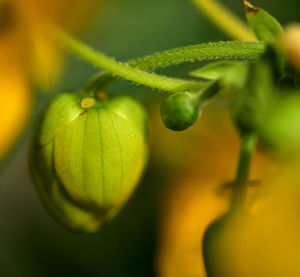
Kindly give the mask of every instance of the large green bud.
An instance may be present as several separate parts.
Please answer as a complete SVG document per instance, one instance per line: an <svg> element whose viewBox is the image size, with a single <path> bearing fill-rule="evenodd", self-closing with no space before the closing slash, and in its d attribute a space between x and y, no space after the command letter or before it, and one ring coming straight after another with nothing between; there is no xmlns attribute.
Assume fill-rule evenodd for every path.
<svg viewBox="0 0 300 277"><path fill-rule="evenodd" d="M126 96L104 99L85 98L73 94L65 93L56 97L43 111L37 123L31 145L29 157L29 166L32 178L42 201L49 214L70 230L77 232L96 232L102 224L114 216L130 196L139 180L147 159L147 117L144 110L135 100Z"/></svg>

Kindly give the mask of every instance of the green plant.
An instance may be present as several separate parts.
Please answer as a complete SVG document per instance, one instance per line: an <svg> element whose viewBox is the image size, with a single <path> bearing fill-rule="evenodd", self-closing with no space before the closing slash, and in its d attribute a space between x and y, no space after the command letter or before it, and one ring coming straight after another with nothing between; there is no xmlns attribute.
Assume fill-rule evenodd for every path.
<svg viewBox="0 0 300 277"><path fill-rule="evenodd" d="M299 148L299 136L293 136L293 130L297 128L300 106L297 82L298 73L287 58L281 43L283 29L276 19L262 9L253 6L244 0L250 30L234 18L231 23L223 26L228 33L240 39L257 40L248 42L234 41L201 44L179 48L142 57L123 63L117 61L89 47L58 28L52 27L57 41L67 50L87 62L105 71L93 77L86 87L75 94L63 94L54 99L44 111L38 123L31 150L29 162L33 178L45 205L56 218L73 230L92 232L98 230L102 222L106 221L114 215L126 200L136 184L144 166L147 154L146 137L146 121L144 113L137 103L129 97L98 99L97 93L120 78L170 94L161 104L161 114L164 124L172 130L181 131L196 123L204 106L216 98L226 96L230 101L230 110L233 122L241 138L241 149L233 191L230 213L237 210L243 209L252 155L258 142L280 154L289 155ZM172 78L154 73L155 69L187 62L210 61L211 63L189 73L194 78L184 79ZM220 276L208 265L213 264L214 255L207 254L208 276ZM206 11L214 18L223 11L219 6L207 7ZM99 197L101 189L106 189L110 192L107 199ZM130 160L139 161L140 166L134 167ZM101 138L102 135L111 136L112 140ZM222 15L232 19L228 11ZM120 180L128 180L128 184L120 184ZM105 183L103 176L111 180ZM102 163L98 161L103 153ZM233 31L236 25L239 32ZM99 163L105 166L99 169ZM129 142L128 138L137 140ZM223 217L222 222L227 218Z"/></svg>
<svg viewBox="0 0 300 277"><path fill-rule="evenodd" d="M124 96L107 99L98 99L76 94L65 93L58 96L45 108L38 121L32 140L29 162L31 174L43 203L50 214L68 228L75 232L93 232L99 229L102 223L113 217L127 199L134 188L144 168L147 158L147 117L141 106L131 98Z"/></svg>

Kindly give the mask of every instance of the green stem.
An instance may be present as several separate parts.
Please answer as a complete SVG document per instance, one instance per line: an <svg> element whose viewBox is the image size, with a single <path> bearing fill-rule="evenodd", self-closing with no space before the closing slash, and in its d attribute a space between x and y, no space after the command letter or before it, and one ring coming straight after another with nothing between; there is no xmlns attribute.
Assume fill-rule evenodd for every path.
<svg viewBox="0 0 300 277"><path fill-rule="evenodd" d="M234 184L232 200L231 206L234 208L236 207L244 204L246 196L248 180L251 162L251 161L253 154L256 145L257 139L256 135L252 134L248 135L243 136L242 141L240 152L239 161L238 167Z"/></svg>
<svg viewBox="0 0 300 277"><path fill-rule="evenodd" d="M94 50L88 46L72 37L64 32L60 30L56 29L55 33L62 44L67 49L72 53L89 63L97 67L105 70L111 73L112 75L126 79L138 84L144 85L152 88L160 90L174 93L184 91L197 91L203 87L203 83L201 82L190 81L186 80L171 78L165 76L161 76L154 73L147 72L137 68L131 67L129 64L125 63L118 62L112 58L108 57L102 53Z"/></svg>
<svg viewBox="0 0 300 277"><path fill-rule="evenodd" d="M208 60L235 59L254 59L263 53L265 47L264 43L258 42L239 42L233 41L231 42L226 42L206 43L172 49L143 57L131 60L127 62L130 66L145 70L152 70L158 68L189 62L192 62ZM87 89L97 90L115 80L116 78L109 73L105 72L101 72L92 79L87 85Z"/></svg>
<svg viewBox="0 0 300 277"><path fill-rule="evenodd" d="M198 99L198 103L200 108L201 108L212 98L220 91L221 87L220 81L218 80L214 80L216 81L211 81L207 83L205 90L204 88L199 98Z"/></svg>
<svg viewBox="0 0 300 277"><path fill-rule="evenodd" d="M224 41L220 42L215 42L205 43L187 46L156 53L143 57L133 60L129 61L130 65L141 68L146 69L154 69L160 67L188 62L202 61L205 60L228 59L252 59L256 58L263 53L265 48L265 44L261 42L253 42Z"/></svg>

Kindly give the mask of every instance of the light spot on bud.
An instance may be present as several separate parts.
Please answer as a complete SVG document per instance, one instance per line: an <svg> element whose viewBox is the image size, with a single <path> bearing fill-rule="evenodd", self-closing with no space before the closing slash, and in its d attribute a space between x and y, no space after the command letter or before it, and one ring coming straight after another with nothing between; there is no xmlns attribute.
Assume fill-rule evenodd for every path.
<svg viewBox="0 0 300 277"><path fill-rule="evenodd" d="M95 103L95 99L93 98L84 98L83 100L82 98L81 104L81 108L86 109L88 109L92 107Z"/></svg>

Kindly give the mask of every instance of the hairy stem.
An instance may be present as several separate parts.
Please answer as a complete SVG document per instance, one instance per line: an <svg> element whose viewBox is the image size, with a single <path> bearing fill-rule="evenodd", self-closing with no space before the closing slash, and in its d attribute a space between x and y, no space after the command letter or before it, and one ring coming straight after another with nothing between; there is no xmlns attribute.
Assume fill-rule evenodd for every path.
<svg viewBox="0 0 300 277"><path fill-rule="evenodd" d="M192 81L179 79L162 76L135 68L126 63L118 62L112 58L107 56L100 52L95 51L95 50L83 43L75 39L66 33L60 30L56 29L55 33L60 41L67 50L89 63L97 67L110 72L114 76L120 77L131 81L135 83L147 86L158 90L170 92L174 93L184 91L197 91L203 87L203 83L201 82Z"/></svg>
<svg viewBox="0 0 300 277"><path fill-rule="evenodd" d="M263 42L238 42L233 41L227 42L206 43L194 45L178 48L156 53L139 58L127 61L130 66L145 70L151 70L164 67L188 62L192 62L208 60L237 59L254 59L263 53L265 46ZM97 90L115 80L115 78L109 72L102 72L92 78L92 79L87 86L87 89L93 89Z"/></svg>

